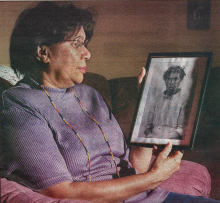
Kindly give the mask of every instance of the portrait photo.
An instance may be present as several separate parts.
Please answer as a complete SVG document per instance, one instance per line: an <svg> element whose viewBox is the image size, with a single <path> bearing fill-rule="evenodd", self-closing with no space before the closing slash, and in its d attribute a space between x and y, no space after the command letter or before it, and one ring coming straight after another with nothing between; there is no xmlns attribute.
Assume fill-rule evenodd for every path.
<svg viewBox="0 0 220 203"><path fill-rule="evenodd" d="M149 54L148 63L146 67L147 71L147 75L145 79L145 83L141 92L141 97L137 112L136 118L131 138L131 143L136 143L157 144L162 145L171 142L175 145L178 146L188 147L192 145L196 126L199 118L198 114L200 109L206 81L209 67L211 53L193 53L171 54Z"/></svg>

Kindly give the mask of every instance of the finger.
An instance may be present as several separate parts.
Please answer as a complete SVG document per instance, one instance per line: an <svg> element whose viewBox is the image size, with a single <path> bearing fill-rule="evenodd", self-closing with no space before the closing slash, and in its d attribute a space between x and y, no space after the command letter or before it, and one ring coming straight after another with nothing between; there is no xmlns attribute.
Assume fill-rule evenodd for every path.
<svg viewBox="0 0 220 203"><path fill-rule="evenodd" d="M139 73L138 80L138 86L137 84L138 92L139 92L141 85L141 84L146 73L146 71L144 67L143 66L140 74Z"/></svg>
<svg viewBox="0 0 220 203"><path fill-rule="evenodd" d="M153 147L153 150L158 150L158 148L155 144Z"/></svg>
<svg viewBox="0 0 220 203"><path fill-rule="evenodd" d="M144 77L146 73L146 69L143 67L142 66L141 72L138 77L138 84L140 85L143 80Z"/></svg>
<svg viewBox="0 0 220 203"><path fill-rule="evenodd" d="M183 156L184 152L183 150L172 150L172 151L169 156L170 157L171 157L175 156L177 152L180 152Z"/></svg>
<svg viewBox="0 0 220 203"><path fill-rule="evenodd" d="M168 143L165 147L162 152L164 156L168 157L170 153L172 150L172 144L170 143Z"/></svg>
<svg viewBox="0 0 220 203"><path fill-rule="evenodd" d="M158 153L162 151L162 149L157 147L157 146L154 145L153 147L153 151L154 153Z"/></svg>
<svg viewBox="0 0 220 203"><path fill-rule="evenodd" d="M159 153L160 152L158 147L154 145L153 148L153 155L157 156Z"/></svg>
<svg viewBox="0 0 220 203"><path fill-rule="evenodd" d="M176 151L174 157L177 159L182 159L183 155L183 153L179 151Z"/></svg>

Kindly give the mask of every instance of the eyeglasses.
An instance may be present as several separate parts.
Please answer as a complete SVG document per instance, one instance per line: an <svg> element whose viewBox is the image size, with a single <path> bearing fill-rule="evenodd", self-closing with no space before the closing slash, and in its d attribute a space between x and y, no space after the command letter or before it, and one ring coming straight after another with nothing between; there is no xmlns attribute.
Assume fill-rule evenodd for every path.
<svg viewBox="0 0 220 203"><path fill-rule="evenodd" d="M81 39L77 38L78 39L70 40L63 40L66 41L72 42L72 46L73 44L75 48L79 48L84 46L85 47L87 48L88 44L88 42L87 41L83 42L79 40Z"/></svg>

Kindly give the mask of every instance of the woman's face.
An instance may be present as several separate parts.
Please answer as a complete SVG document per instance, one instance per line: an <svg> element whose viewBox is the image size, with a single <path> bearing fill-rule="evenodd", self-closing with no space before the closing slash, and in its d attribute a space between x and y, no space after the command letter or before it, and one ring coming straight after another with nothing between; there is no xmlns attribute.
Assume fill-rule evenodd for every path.
<svg viewBox="0 0 220 203"><path fill-rule="evenodd" d="M47 70L43 72L43 85L52 87L65 88L73 86L83 81L83 74L86 73L86 61L91 57L90 53L84 45L86 37L85 33L83 28L81 28L78 33L70 38L70 39L51 46L48 49L48 66Z"/></svg>

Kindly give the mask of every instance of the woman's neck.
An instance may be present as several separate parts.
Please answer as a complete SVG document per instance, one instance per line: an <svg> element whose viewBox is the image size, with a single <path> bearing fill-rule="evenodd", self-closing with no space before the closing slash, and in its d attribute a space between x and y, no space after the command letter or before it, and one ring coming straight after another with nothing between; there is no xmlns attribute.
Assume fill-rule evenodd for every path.
<svg viewBox="0 0 220 203"><path fill-rule="evenodd" d="M41 71L36 71L34 72L33 72L29 74L32 79L33 79L40 84L47 87L54 88L66 88L73 87L74 85L74 83L65 81L61 82L56 79L56 77L51 77L47 72Z"/></svg>

